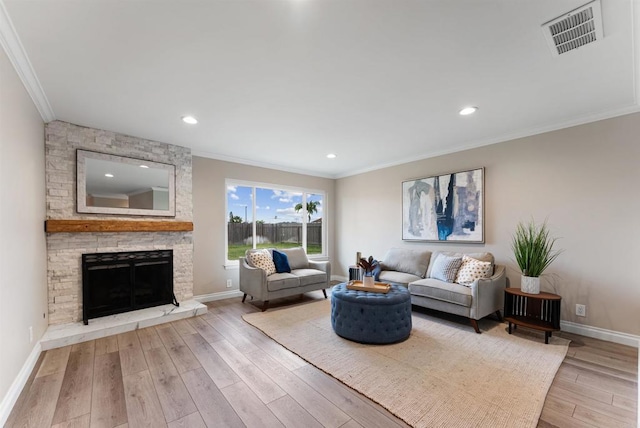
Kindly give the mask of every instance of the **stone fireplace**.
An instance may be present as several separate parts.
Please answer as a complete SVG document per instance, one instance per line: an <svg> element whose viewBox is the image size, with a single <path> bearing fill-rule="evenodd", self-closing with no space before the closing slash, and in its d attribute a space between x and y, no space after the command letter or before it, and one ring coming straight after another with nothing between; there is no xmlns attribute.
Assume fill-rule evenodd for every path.
<svg viewBox="0 0 640 428"><path fill-rule="evenodd" d="M46 188L47 220L133 220L149 222L189 222L193 221L192 208L192 169L190 149L101 130L83 127L56 120L45 125ZM83 318L82 295L82 254L129 252L160 250L171 250L173 254L173 292L178 303L193 298L193 248L192 231L158 231L128 232L81 232L47 233L47 260L49 325L80 322ZM78 214L76 210L76 149L128 157L174 165L176 169L175 190L175 218L163 218L140 216L121 216L90 214Z"/></svg>

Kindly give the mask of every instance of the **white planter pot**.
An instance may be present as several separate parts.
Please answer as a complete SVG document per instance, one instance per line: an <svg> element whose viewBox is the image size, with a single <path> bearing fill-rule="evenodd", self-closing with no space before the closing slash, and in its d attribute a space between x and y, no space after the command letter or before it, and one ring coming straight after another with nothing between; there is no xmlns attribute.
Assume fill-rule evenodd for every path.
<svg viewBox="0 0 640 428"><path fill-rule="evenodd" d="M363 279L363 285L367 287L372 287L375 285L375 281L373 276L364 276Z"/></svg>
<svg viewBox="0 0 640 428"><path fill-rule="evenodd" d="M540 277L530 277L522 275L521 278L521 291L525 293L532 294L540 294Z"/></svg>

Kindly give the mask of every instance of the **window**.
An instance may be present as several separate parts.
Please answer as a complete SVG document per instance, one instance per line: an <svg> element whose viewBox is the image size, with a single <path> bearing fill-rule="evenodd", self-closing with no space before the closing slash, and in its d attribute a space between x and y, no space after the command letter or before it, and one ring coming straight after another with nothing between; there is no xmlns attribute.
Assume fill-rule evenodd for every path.
<svg viewBox="0 0 640 428"><path fill-rule="evenodd" d="M307 231L306 235L307 239L307 245L306 249L308 254L324 254L323 248L323 203L324 199L322 194L306 194L306 205L307 221L306 225Z"/></svg>
<svg viewBox="0 0 640 428"><path fill-rule="evenodd" d="M229 180L226 187L227 227L227 262L237 262L239 257L243 256L248 248L287 248L303 246L309 256L325 256L326 229L323 225L323 215L325 208L325 196L323 192L292 188L273 187Z"/></svg>

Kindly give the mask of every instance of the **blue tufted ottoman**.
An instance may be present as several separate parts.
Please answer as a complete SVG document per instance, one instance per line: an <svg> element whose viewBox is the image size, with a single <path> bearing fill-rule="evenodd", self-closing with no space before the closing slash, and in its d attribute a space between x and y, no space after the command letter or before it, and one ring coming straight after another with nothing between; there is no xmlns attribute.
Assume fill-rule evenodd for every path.
<svg viewBox="0 0 640 428"><path fill-rule="evenodd" d="M341 337L358 342L374 344L384 344L402 341L409 337L412 326L410 293L406 287L391 284L391 290L386 294L353 290L346 289L346 283L340 283L333 288L331 303L331 320L334 331Z"/></svg>

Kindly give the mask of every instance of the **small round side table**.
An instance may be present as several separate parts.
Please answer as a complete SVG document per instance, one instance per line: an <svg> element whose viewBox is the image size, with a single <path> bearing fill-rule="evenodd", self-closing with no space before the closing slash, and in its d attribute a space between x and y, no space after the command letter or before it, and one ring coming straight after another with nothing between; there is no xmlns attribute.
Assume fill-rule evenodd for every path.
<svg viewBox="0 0 640 428"><path fill-rule="evenodd" d="M545 344L548 344L549 339L552 335L552 331L560 331L560 322L561 296L555 294L543 292L536 294L531 294L523 292L520 288L505 288L505 297L504 320L508 322L509 326L509 334L511 334L512 324L514 324L514 328L518 325L545 332Z"/></svg>

